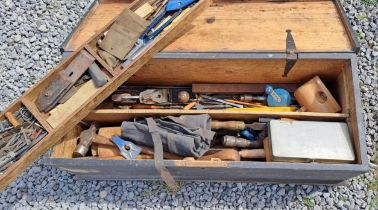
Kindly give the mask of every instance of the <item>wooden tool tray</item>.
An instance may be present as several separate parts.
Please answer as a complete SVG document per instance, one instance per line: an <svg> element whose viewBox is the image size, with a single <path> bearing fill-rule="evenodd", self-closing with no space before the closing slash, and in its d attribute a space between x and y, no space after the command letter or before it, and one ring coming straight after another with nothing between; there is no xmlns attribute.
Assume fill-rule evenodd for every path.
<svg viewBox="0 0 378 210"><path fill-rule="evenodd" d="M28 110L48 134L40 141L0 174L0 190L5 189L9 183L18 176L41 155L58 142L67 132L75 127L81 120L101 103L105 99L150 59L152 55L159 51L169 43L204 9L210 4L210 0L201 0L193 4L188 11L175 20L157 36L153 38L145 48L127 65L118 65L114 68L109 66L97 53L97 48L96 43L103 35L118 19L115 15L103 25L101 29L86 42L76 49L76 51L62 61L58 66L53 69L40 81L31 88L21 97L8 107L3 113L9 112L13 113L23 106ZM37 102L40 97L49 97L54 94L56 90L63 90L55 87L64 84L68 81L58 80L62 78L70 81L71 76L74 77L82 64L80 61L74 68L68 68L72 61L78 58L83 52L88 57L93 58L95 62L106 76L108 81L105 85L98 87L87 83L81 86L79 90L64 103L57 106L52 110L41 110ZM148 1L140 0L128 5L127 13L136 16L138 15L136 11ZM4 120L5 116L1 112L0 120ZM142 21L146 21L139 17Z"/></svg>
<svg viewBox="0 0 378 210"><path fill-rule="evenodd" d="M165 160L165 164L176 180L234 181L292 183L335 184L367 171L366 149L361 109L355 52L359 49L358 45L338 1L290 1L286 2L217 0L204 11L182 35L163 50L127 81L125 85L176 85L189 86L194 83L261 84L273 84L280 83L301 85L317 75L323 80L343 109L340 113L294 112L263 112L219 110L137 109L96 109L89 113L84 121L98 121L104 125L119 126L121 122L135 117L179 115L186 114L208 114L215 120L239 120L252 122L262 117L283 118L312 121L347 122L357 161L351 164L297 163L250 161L217 161ZM73 159L72 155L81 127L77 126L52 150L51 158L44 161L48 164L73 173L80 179L161 179L152 160L115 160ZM63 48L68 52L74 50L102 25L129 3L128 1L109 1L98 1ZM283 76L288 59L286 43L288 28L295 40L297 60L287 76Z"/></svg>

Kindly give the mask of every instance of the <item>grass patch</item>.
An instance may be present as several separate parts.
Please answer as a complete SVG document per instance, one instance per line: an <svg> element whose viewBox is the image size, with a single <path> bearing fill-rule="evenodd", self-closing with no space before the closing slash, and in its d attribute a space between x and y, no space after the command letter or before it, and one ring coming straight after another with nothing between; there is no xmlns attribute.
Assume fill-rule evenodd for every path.
<svg viewBox="0 0 378 210"><path fill-rule="evenodd" d="M378 3L378 0L361 0L363 4L370 6L371 5L376 5L374 4Z"/></svg>
<svg viewBox="0 0 378 210"><path fill-rule="evenodd" d="M366 13L362 13L358 15L357 18L361 21L366 20L368 16L367 15Z"/></svg>
<svg viewBox="0 0 378 210"><path fill-rule="evenodd" d="M33 83L34 84L36 82L37 78L33 75L32 74L29 78L29 82Z"/></svg>
<svg viewBox="0 0 378 210"><path fill-rule="evenodd" d="M147 189L143 190L144 195L148 196L152 196L157 194L163 190L164 190L169 193L173 194L178 193L173 191L163 182L157 181L153 183L155 184L154 185L158 187L155 189L149 190ZM177 182L179 186L179 190L184 184L184 182Z"/></svg>
<svg viewBox="0 0 378 210"><path fill-rule="evenodd" d="M378 190L378 167L376 170L375 180L374 178L368 185L368 190ZM374 210L378 205L378 194L376 197L372 199L371 203L369 205L369 209ZM375 158L374 162L378 165L378 155L376 155Z"/></svg>
<svg viewBox="0 0 378 210"><path fill-rule="evenodd" d="M357 31L355 33L358 40L361 41L362 39L361 32Z"/></svg>
<svg viewBox="0 0 378 210"><path fill-rule="evenodd" d="M304 197L302 201L303 205L304 205L309 208L313 208L315 206L315 202L313 198L308 197Z"/></svg>

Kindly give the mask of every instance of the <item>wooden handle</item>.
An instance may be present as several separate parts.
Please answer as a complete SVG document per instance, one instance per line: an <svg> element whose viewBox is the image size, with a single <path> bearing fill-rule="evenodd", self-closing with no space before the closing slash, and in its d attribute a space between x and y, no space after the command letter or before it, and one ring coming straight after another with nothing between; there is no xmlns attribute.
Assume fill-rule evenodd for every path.
<svg viewBox="0 0 378 210"><path fill-rule="evenodd" d="M239 153L242 158L255 159L264 159L265 157L265 153L264 149L253 149L251 150L241 150Z"/></svg>
<svg viewBox="0 0 378 210"><path fill-rule="evenodd" d="M197 159L200 160L209 160L217 158L218 159L226 161L240 161L240 156L238 151L234 149L224 149L220 150L210 150L207 152L202 156Z"/></svg>
<svg viewBox="0 0 378 210"><path fill-rule="evenodd" d="M229 130L241 130L245 128L245 123L242 121L219 121L213 120L211 123L211 129L214 130L224 129Z"/></svg>
<svg viewBox="0 0 378 210"><path fill-rule="evenodd" d="M190 103L186 105L183 109L184 110L189 110L193 108L196 104L198 102L190 102Z"/></svg>
<svg viewBox="0 0 378 210"><path fill-rule="evenodd" d="M95 135L94 140L93 138L93 143L99 144L106 145L114 146L114 143L110 140L112 139L99 135Z"/></svg>
<svg viewBox="0 0 378 210"><path fill-rule="evenodd" d="M17 120L11 112L7 112L6 111L5 116L11 125L15 128L17 128L21 126L20 122Z"/></svg>

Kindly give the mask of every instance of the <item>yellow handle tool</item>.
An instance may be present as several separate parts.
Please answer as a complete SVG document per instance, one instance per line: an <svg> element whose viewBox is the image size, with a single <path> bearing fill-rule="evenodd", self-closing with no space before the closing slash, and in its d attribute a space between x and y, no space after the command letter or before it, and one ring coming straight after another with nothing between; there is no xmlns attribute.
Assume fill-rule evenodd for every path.
<svg viewBox="0 0 378 210"><path fill-rule="evenodd" d="M261 111L284 112L293 112L297 110L299 108L295 107L252 107L254 108L248 107L250 108L226 108L226 110L246 111Z"/></svg>

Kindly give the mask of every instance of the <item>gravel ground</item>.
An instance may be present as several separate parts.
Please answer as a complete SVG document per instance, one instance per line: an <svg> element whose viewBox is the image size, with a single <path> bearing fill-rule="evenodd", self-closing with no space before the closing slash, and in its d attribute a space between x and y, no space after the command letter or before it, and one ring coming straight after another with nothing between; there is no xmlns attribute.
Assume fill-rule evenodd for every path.
<svg viewBox="0 0 378 210"><path fill-rule="evenodd" d="M348 181L345 186L271 185L263 184L224 183L191 182L184 185L181 191L175 195L169 194L161 182L123 181L81 181L73 180L73 176L65 172L43 165L40 159L5 190L0 195L0 209L43 209L62 208L66 209L161 208L167 209L174 208L187 208L202 207L222 209L247 208L306 209L356 209L377 208L372 201L377 195L377 191L368 190L368 185L374 178L376 165L371 161L370 172ZM75 25L79 18L85 11L91 0L68 0L64 1L48 0L41 1L33 0L21 0L17 1L1 0L0 8L0 110L2 110L34 83L43 77L46 72L57 64L61 57L59 46ZM358 67L365 124L369 159L373 158L377 150L378 89L377 85L378 63L378 3L373 0L358 1L346 0L343 5L362 44L362 48L359 57Z"/></svg>

